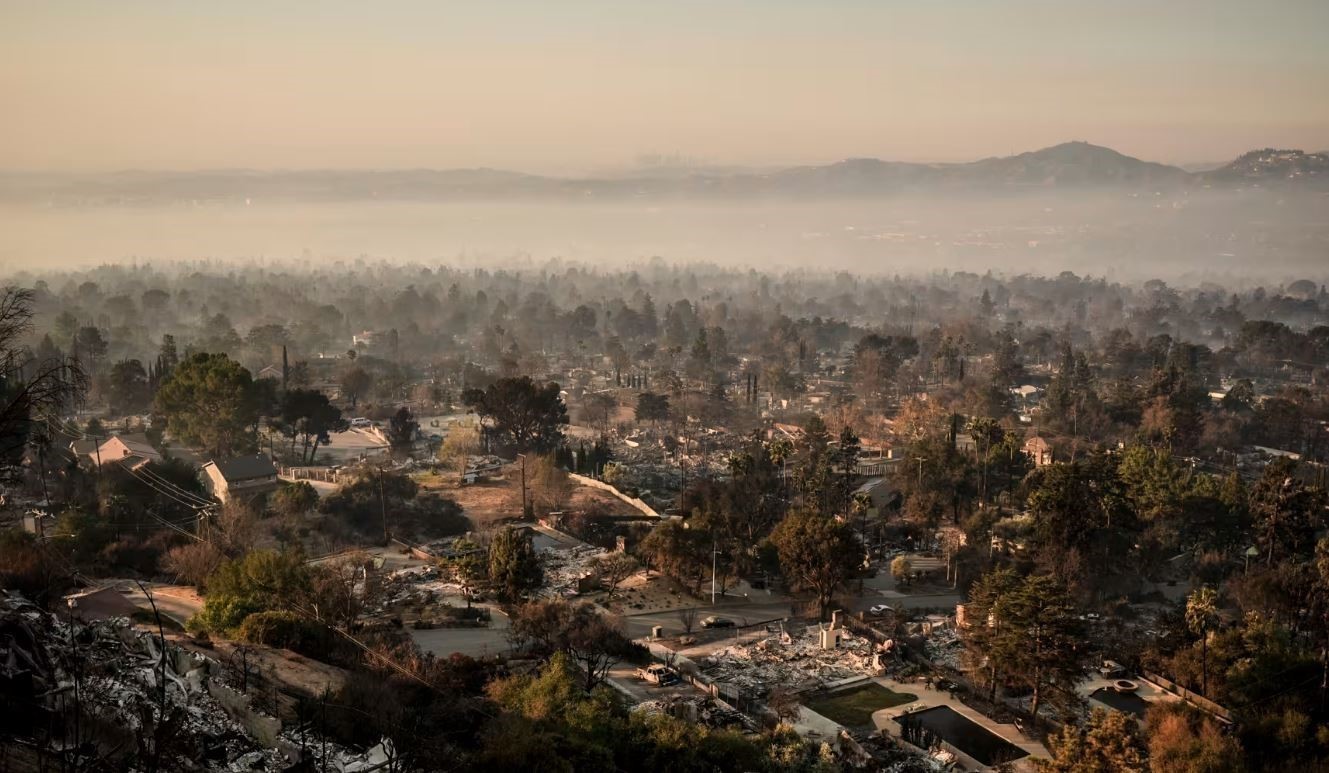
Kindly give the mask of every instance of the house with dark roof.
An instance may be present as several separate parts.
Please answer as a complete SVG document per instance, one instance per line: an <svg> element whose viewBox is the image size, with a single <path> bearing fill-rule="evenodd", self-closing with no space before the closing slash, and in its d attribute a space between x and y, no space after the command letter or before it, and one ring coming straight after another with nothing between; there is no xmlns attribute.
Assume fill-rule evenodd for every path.
<svg viewBox="0 0 1329 773"><path fill-rule="evenodd" d="M213 460L203 465L202 470L205 485L213 496L224 503L233 498L249 499L274 491L279 487L278 471L270 458L260 454L224 460Z"/></svg>
<svg viewBox="0 0 1329 773"><path fill-rule="evenodd" d="M91 467L96 467L96 457L99 446L96 440L90 437L72 439L69 445L69 449L74 455L80 466Z"/></svg>
<svg viewBox="0 0 1329 773"><path fill-rule="evenodd" d="M876 477L868 480L854 490L853 496L856 500L860 494L865 496L869 504L866 514L869 518L876 518L885 508L898 508L901 500L901 495L897 488L889 484L885 478Z"/></svg>

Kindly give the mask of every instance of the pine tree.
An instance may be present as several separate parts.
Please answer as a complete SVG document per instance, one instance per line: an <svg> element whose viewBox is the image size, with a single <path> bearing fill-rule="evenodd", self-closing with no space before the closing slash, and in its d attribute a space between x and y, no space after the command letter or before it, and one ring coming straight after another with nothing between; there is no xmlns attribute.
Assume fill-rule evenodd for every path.
<svg viewBox="0 0 1329 773"><path fill-rule="evenodd" d="M529 591L539 587L543 580L543 572L530 535L527 531L508 526L497 533L489 549L489 576L503 599L510 602L522 598Z"/></svg>

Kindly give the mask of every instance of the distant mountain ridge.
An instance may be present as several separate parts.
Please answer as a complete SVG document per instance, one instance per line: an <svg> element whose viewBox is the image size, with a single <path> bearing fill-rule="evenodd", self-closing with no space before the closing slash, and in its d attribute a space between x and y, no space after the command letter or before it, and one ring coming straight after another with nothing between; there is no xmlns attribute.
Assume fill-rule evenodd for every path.
<svg viewBox="0 0 1329 773"><path fill-rule="evenodd" d="M1329 152L1309 153L1299 150L1267 148L1248 152L1227 165L1202 174L1205 179L1217 182L1267 182L1278 181L1323 184L1329 183Z"/></svg>
<svg viewBox="0 0 1329 773"><path fill-rule="evenodd" d="M336 200L408 200L543 197L593 199L649 197L774 196L795 198L844 196L867 197L930 189L989 192L1053 188L1117 188L1155 190L1197 187L1282 186L1329 186L1329 154L1269 149L1251 151L1219 169L1193 173L1174 166L1140 160L1105 147L1076 141L1015 155L958 163L919 163L856 158L825 165L797 166L769 172L740 171L652 172L597 178L560 178L485 168L466 169L255 171L146 172L134 171L93 175L0 174L0 200L58 203L119 203L237 201L257 199Z"/></svg>

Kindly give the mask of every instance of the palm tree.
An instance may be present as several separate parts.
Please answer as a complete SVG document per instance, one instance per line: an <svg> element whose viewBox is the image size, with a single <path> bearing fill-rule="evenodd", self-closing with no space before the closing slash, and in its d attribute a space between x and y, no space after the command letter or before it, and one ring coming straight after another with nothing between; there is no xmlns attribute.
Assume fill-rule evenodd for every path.
<svg viewBox="0 0 1329 773"><path fill-rule="evenodd" d="M1207 696L1207 648L1208 630L1217 617L1217 593L1212 587L1204 586L1194 591L1187 597L1185 617L1188 628L1201 637L1202 651L1202 676L1201 693Z"/></svg>
<svg viewBox="0 0 1329 773"><path fill-rule="evenodd" d="M993 438L997 436L1001 429L997 421L991 418L975 418L970 425L970 435L975 443L975 455L982 461L981 488L980 500L985 505L987 501L989 453L993 442Z"/></svg>
<svg viewBox="0 0 1329 773"><path fill-rule="evenodd" d="M873 504L871 495L864 491L860 491L853 494L850 507L851 512L860 515L862 519L862 525L861 532L866 546L868 542L866 528L868 512L872 508Z"/></svg>

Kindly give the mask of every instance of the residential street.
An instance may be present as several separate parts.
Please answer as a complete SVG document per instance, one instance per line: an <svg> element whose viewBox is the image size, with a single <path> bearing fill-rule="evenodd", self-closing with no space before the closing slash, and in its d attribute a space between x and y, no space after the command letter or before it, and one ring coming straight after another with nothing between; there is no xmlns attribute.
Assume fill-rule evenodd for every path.
<svg viewBox="0 0 1329 773"><path fill-rule="evenodd" d="M183 627L191 617L203 608L203 600L191 586L180 586L145 584L152 595L152 600L161 614L174 620ZM135 583L125 581L124 586L127 590L125 597L141 609L152 610L152 604Z"/></svg>
<svg viewBox="0 0 1329 773"><path fill-rule="evenodd" d="M443 658L455 652L476 657L496 654L509 651L509 644L506 637L509 626L509 618L497 609L491 607L492 618L490 626L486 628L441 628L416 630L412 629L410 633L413 639L422 650Z"/></svg>

